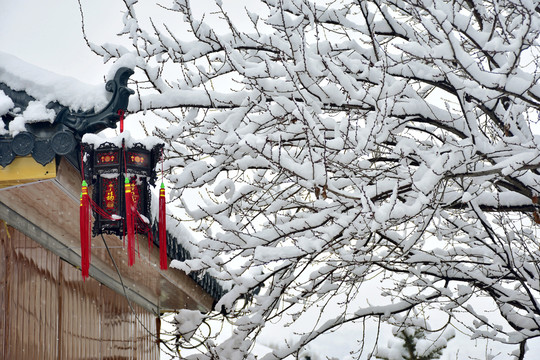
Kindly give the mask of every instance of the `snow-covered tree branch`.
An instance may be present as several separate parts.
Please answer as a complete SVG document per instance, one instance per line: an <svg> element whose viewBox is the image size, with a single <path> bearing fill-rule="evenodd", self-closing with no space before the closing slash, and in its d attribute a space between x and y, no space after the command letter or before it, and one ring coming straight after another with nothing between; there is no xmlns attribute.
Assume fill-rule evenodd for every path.
<svg viewBox="0 0 540 360"><path fill-rule="evenodd" d="M88 43L96 53L120 66L130 64L138 69L137 98L130 103L129 112L152 112L168 123L154 131L167 142L168 181L174 185L173 198L180 199L205 234L194 259L174 265L187 271L204 270L234 285L217 306L236 315L233 337L211 348L207 355L222 359L238 359L249 355L249 347L266 322L287 314L294 320L304 312L322 314L315 328L286 347L265 356L265 360L282 358L297 353L314 338L343 324L373 318L398 326L415 323L416 310L440 312L449 318L446 326L458 326L474 337L485 337L516 346L515 358L523 358L527 340L540 336L540 278L538 233L540 180L540 139L535 128L540 109L539 60L540 9L537 1L437 0L334 1L262 0L242 9L217 0L203 10L188 0L164 1L152 18L142 4L127 0L121 37L130 41L126 46ZM196 207L186 204L186 188L209 193ZM332 299L341 299L339 311L329 318L322 316ZM488 317L477 305L479 299L498 310ZM238 302L248 297L253 300L238 313Z"/></svg>

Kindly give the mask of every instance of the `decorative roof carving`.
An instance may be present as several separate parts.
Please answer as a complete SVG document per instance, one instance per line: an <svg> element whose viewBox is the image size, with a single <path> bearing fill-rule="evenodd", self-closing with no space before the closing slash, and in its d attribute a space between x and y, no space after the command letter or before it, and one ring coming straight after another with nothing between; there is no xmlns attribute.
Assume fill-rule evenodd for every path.
<svg viewBox="0 0 540 360"><path fill-rule="evenodd" d="M106 84L106 90L114 95L106 107L100 111L96 113L92 110L84 112L72 112L65 108L56 116L55 123L60 123L65 125L81 137L87 133L96 133L107 128L116 128L116 124L120 118L118 110L126 110L130 95L134 94L133 90L128 88L127 84L129 77L133 74L133 70L124 67L119 69L116 73L113 80L109 80Z"/></svg>

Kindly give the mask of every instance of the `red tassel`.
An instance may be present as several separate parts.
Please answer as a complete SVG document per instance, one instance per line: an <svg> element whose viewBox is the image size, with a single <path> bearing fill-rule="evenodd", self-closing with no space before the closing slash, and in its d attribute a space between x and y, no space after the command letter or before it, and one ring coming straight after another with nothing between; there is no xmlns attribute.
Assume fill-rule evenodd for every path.
<svg viewBox="0 0 540 360"><path fill-rule="evenodd" d="M132 191L131 190L131 184L126 176L125 181L125 194L126 216L126 221L128 248L128 265L131 266L134 264L135 258L134 220Z"/></svg>
<svg viewBox="0 0 540 360"><path fill-rule="evenodd" d="M80 203L80 225L81 247L81 265L83 281L84 280L89 277L89 269L91 252L90 231L90 207L87 183L84 179L82 182L82 189Z"/></svg>
<svg viewBox="0 0 540 360"><path fill-rule="evenodd" d="M120 121L120 132L121 134L124 130L124 115L125 113L123 109L119 109L118 112L119 117Z"/></svg>
<svg viewBox="0 0 540 360"><path fill-rule="evenodd" d="M165 187L162 181L161 185L159 199L159 220L158 224L159 238L160 260L160 269L166 270L168 265L167 262L167 255L166 232L166 219L165 196Z"/></svg>

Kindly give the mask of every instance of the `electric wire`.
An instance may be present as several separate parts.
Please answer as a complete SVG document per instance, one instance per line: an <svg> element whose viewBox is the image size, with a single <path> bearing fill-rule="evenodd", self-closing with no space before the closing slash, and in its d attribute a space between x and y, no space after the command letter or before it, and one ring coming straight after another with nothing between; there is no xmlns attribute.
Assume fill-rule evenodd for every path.
<svg viewBox="0 0 540 360"><path fill-rule="evenodd" d="M162 344L172 353L175 353L175 351L169 347L167 343L161 340L160 336L158 336L149 330L141 320L136 312L128 295L127 294L126 288L121 274L115 260L114 259L107 243L103 235L104 234L100 234L108 254L115 269L119 278L123 291L125 297L132 313L138 322L144 330L146 332L153 338L154 338L157 343ZM159 317L159 314L153 314Z"/></svg>
<svg viewBox="0 0 540 360"><path fill-rule="evenodd" d="M213 315L206 316L202 322L206 327L208 332L206 335L198 336L192 336L192 339L196 341L196 343L192 345L191 341L182 341L182 335L169 332L159 332L166 336L172 336L172 338L168 340L164 340L159 336L151 332L140 319L134 308L130 299L127 294L126 287L121 274L103 234L100 234L105 247L120 281L124 295L129 305L131 311L137 321L141 326L157 343L161 344L170 352L169 355L174 354L180 356L180 348L188 350L195 349L201 346L207 347L206 345L208 340L212 338L212 326L207 321L212 319L217 320L221 318L230 324L233 323L231 318L237 316L246 308L250 301L245 301L241 309L234 312L232 314L224 315L220 313L216 313ZM177 350L170 347L169 343L173 343ZM153 314L160 317L159 314Z"/></svg>

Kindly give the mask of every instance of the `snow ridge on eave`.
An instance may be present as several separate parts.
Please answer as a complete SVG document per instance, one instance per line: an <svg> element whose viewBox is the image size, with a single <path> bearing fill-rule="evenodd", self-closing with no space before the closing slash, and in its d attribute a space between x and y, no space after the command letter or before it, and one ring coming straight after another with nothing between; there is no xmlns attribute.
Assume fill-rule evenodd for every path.
<svg viewBox="0 0 540 360"><path fill-rule="evenodd" d="M122 143L123 144L128 147L131 147L138 143L143 145L146 149L150 149L163 142L160 138L153 136L146 136L143 138L136 138L132 137L130 131L126 130L125 131L115 136L110 136L100 133L96 134L90 133L83 134L82 141L84 143L90 144L97 148L102 144L109 143L113 144L118 147L122 147Z"/></svg>
<svg viewBox="0 0 540 360"><path fill-rule="evenodd" d="M12 55L0 51L0 82L5 84L10 88L17 91L23 91L45 105L51 102L57 102L75 111L99 110L108 104L107 93L103 84L95 85L86 84L74 78L66 76L59 75L30 64Z"/></svg>

